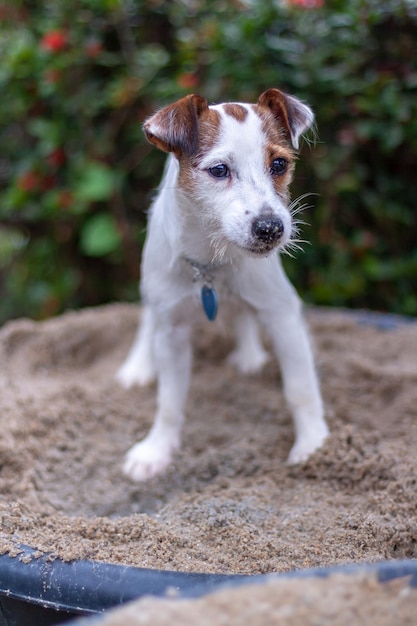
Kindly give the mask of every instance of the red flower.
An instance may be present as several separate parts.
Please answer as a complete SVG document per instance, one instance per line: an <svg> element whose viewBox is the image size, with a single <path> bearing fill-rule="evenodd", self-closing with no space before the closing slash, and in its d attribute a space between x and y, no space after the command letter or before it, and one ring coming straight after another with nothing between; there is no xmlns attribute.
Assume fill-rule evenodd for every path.
<svg viewBox="0 0 417 626"><path fill-rule="evenodd" d="M197 75L192 73L183 73L177 78L177 82L179 86L183 89L191 89L195 87L199 84L199 79Z"/></svg>
<svg viewBox="0 0 417 626"><path fill-rule="evenodd" d="M66 32L59 30L51 30L44 34L40 42L40 47L44 50L51 53L56 53L62 50L67 46L68 42L68 37Z"/></svg>
<svg viewBox="0 0 417 626"><path fill-rule="evenodd" d="M60 168L66 161L66 155L65 151L62 147L58 147L50 153L47 157L47 162L50 167L55 168Z"/></svg>
<svg viewBox="0 0 417 626"><path fill-rule="evenodd" d="M290 6L297 6L302 8L311 9L317 9L323 7L325 3L324 0L287 0L287 4Z"/></svg>
<svg viewBox="0 0 417 626"><path fill-rule="evenodd" d="M17 187L21 190L27 192L33 192L39 190L41 182L40 176L37 172L30 170L20 175L17 180Z"/></svg>

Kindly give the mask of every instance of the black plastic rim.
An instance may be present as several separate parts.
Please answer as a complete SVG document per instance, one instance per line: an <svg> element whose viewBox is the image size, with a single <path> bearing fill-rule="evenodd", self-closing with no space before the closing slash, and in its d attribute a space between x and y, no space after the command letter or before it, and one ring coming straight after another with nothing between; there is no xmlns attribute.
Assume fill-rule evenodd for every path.
<svg viewBox="0 0 417 626"><path fill-rule="evenodd" d="M21 545L22 552L18 557L0 556L0 597L11 598L59 611L63 611L74 614L84 614L100 612L145 595L164 596L169 592L174 592L180 597L200 597L226 584L234 586L249 582L261 582L272 577L278 578L309 577L326 577L335 572L351 574L361 571L376 573L380 582L403 576L411 576L411 585L417 587L417 560L384 561L376 564L359 564L300 570L279 574L251 575L210 574L146 569L85 560L66 562L46 556L35 558L35 550Z"/></svg>
<svg viewBox="0 0 417 626"><path fill-rule="evenodd" d="M342 573L346 575L362 574L376 575L377 579L381 584L390 580L407 576L410 577L409 586L417 587L417 560L401 560L399 561L386 561L374 564L359 564L299 570L287 573L277 574L258 575L247 577L236 578L227 582L220 582L216 585L214 590L222 588L233 588L245 584L260 584L272 579L282 579L307 578L311 577L318 578L324 578L336 573ZM100 625L104 619L104 615L78 619L71 621L71 626L87 626ZM213 591L213 589L199 588L198 586L189 590L189 592L181 595L181 597L200 597Z"/></svg>
<svg viewBox="0 0 417 626"><path fill-rule="evenodd" d="M249 576L194 573L146 569L86 560L64 562L46 555L36 558L36 551L26 546L18 546L23 551L15 558L6 554L0 556L0 597L10 598L65 612L86 614L99 612L145 595L164 596L168 591L172 590L181 595L191 593L199 588L200 594L209 592L223 582L250 578Z"/></svg>

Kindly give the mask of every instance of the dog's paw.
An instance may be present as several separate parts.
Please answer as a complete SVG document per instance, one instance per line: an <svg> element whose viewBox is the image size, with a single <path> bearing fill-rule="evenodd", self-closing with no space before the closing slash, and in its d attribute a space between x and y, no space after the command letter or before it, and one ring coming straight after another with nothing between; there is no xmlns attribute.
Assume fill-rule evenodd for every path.
<svg viewBox="0 0 417 626"><path fill-rule="evenodd" d="M293 465L305 462L310 457L312 453L321 448L329 433L327 426L324 421L314 433L314 435L311 434L307 437L299 437L292 448L287 460L287 464Z"/></svg>
<svg viewBox="0 0 417 626"><path fill-rule="evenodd" d="M162 445L145 439L132 447L128 452L126 456L123 468L123 473L132 480L136 482L145 481L164 471L171 461L174 453L178 449L178 445L172 443Z"/></svg>
<svg viewBox="0 0 417 626"><path fill-rule="evenodd" d="M227 362L238 370L241 374L254 374L261 371L263 367L269 359L269 356L267 352L261 348L257 349L256 351L252 350L245 350L237 348L228 355Z"/></svg>
<svg viewBox="0 0 417 626"><path fill-rule="evenodd" d="M119 369L114 377L120 385L126 389L128 389L135 385L142 386L146 386L153 383L156 377L154 367L150 364L143 364L139 368L137 363L133 364L127 360Z"/></svg>

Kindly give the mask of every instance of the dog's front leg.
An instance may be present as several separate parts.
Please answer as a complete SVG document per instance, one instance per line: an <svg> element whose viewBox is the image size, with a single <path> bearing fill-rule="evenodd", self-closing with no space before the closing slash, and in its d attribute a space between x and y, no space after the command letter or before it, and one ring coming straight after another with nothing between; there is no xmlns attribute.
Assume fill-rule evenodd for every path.
<svg viewBox="0 0 417 626"><path fill-rule="evenodd" d="M124 466L124 473L135 481L144 481L164 470L170 462L175 451L179 448L181 431L184 418L184 409L189 387L192 356L190 336L190 327L183 325L174 325L165 319L156 321L154 331L154 360L157 374L158 384L157 412L153 426L145 439L133 446L127 454Z"/></svg>
<svg viewBox="0 0 417 626"><path fill-rule="evenodd" d="M305 461L314 451L320 448L328 434L328 428L324 418L324 413L320 390L311 347L308 332L304 323L300 302L295 293L288 292L280 301L278 315L276 309L264 311L260 313L262 321L271 338L274 350L280 363L285 397L293 415L295 431L295 441L288 458L288 463L293 464Z"/></svg>
<svg viewBox="0 0 417 626"><path fill-rule="evenodd" d="M288 458L290 464L302 462L308 458L312 452L320 448L328 434L328 427L325 421L320 389L308 332L304 322L301 301L282 268L278 257L271 257L255 262L246 263L238 277L239 281L238 286L243 299L257 312L260 322L271 339L273 350L280 364L285 398L293 415L295 431L295 441Z"/></svg>

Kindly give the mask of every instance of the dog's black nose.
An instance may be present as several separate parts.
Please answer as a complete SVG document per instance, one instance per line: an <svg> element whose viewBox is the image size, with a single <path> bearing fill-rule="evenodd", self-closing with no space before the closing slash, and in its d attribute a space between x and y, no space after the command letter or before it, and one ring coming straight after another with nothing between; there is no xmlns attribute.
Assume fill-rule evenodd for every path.
<svg viewBox="0 0 417 626"><path fill-rule="evenodd" d="M281 219L276 217L272 218L268 217L255 218L252 224L252 234L260 241L266 244L272 244L277 242L282 237L284 230L284 225Z"/></svg>

